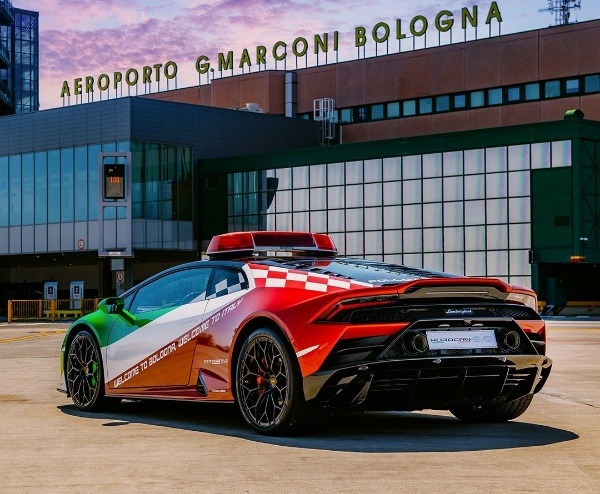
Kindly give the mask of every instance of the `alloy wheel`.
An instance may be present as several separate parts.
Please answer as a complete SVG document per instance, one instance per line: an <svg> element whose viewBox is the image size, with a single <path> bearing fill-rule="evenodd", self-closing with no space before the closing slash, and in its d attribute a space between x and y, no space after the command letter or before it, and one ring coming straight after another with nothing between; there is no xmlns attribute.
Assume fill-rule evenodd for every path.
<svg viewBox="0 0 600 494"><path fill-rule="evenodd" d="M80 333L74 339L69 348L66 373L68 388L76 407L84 409L92 406L97 398L101 381L100 376L100 356L96 346L89 336L84 333Z"/></svg>
<svg viewBox="0 0 600 494"><path fill-rule="evenodd" d="M249 342L242 356L239 378L241 383L239 400L247 416L259 427L268 427L278 423L284 415L289 404L289 391L288 386L290 369L283 351L276 342L267 336L259 336Z"/></svg>

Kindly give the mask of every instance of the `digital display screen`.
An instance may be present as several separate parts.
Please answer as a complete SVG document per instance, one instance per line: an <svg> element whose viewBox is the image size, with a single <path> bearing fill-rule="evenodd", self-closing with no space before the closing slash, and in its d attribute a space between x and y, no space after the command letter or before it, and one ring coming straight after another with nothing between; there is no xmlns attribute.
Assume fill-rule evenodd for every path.
<svg viewBox="0 0 600 494"><path fill-rule="evenodd" d="M112 164L110 165L104 165L104 195L105 199L125 199L125 165L121 164Z"/></svg>

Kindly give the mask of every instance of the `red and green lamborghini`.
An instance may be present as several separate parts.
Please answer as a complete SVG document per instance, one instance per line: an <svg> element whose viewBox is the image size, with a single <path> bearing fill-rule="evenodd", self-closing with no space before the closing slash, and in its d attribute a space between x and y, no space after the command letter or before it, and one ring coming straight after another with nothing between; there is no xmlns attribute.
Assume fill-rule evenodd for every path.
<svg viewBox="0 0 600 494"><path fill-rule="evenodd" d="M545 354L545 323L538 315L536 293L493 279L464 277L368 260L338 256L333 242L328 235L296 232L245 232L214 236L207 251L210 260L187 263L161 272L123 294L100 301L98 310L75 321L66 334L62 348L60 390L66 392L80 410L95 411L125 399L158 399L235 402L247 424L263 434L295 434L312 430L328 413L351 410L447 410L463 421L504 421L520 417L546 382L553 362Z"/></svg>

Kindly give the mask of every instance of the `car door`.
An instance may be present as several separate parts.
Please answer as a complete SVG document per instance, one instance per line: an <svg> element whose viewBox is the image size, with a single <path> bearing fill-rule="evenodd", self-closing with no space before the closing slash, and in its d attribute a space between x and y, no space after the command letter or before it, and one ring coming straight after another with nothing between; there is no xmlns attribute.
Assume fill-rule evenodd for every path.
<svg viewBox="0 0 600 494"><path fill-rule="evenodd" d="M195 362L209 393L209 398L214 397L210 392L215 391L221 393L229 391L230 387L228 371L229 367L228 357L233 335L240 322L244 317L244 310L241 304L249 288L248 281L240 268L220 267L215 269L207 290L207 304L204 317L207 322L207 328L197 339Z"/></svg>
<svg viewBox="0 0 600 494"><path fill-rule="evenodd" d="M193 330L201 325L206 307L206 292L212 269L208 267L193 267L170 272L140 287L113 326L109 334L106 358L109 387L123 389L141 387L170 386L182 386L188 383L194 348L190 338L186 338Z"/></svg>

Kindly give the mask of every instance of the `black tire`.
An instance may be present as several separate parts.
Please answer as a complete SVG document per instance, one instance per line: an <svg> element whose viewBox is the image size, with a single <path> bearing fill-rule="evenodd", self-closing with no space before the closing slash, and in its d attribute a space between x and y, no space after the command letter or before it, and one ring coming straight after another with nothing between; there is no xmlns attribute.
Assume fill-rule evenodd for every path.
<svg viewBox="0 0 600 494"><path fill-rule="evenodd" d="M251 333L242 346L236 366L235 382L237 403L244 420L259 433L271 435L292 435L316 428L325 416L325 409L317 404L305 401L302 384L302 378L297 360L280 336L269 328L260 328Z"/></svg>
<svg viewBox="0 0 600 494"><path fill-rule="evenodd" d="M98 345L93 335L86 329L76 334L69 346L66 360L65 373L68 392L77 408L83 411L94 411L105 410L114 405L120 400L109 400L105 395L104 373L101 355Z"/></svg>
<svg viewBox="0 0 600 494"><path fill-rule="evenodd" d="M518 399L501 404L464 407L450 409L450 412L456 417L462 421L469 422L504 422L518 417L526 411L530 404L533 398L533 394L529 394Z"/></svg>

